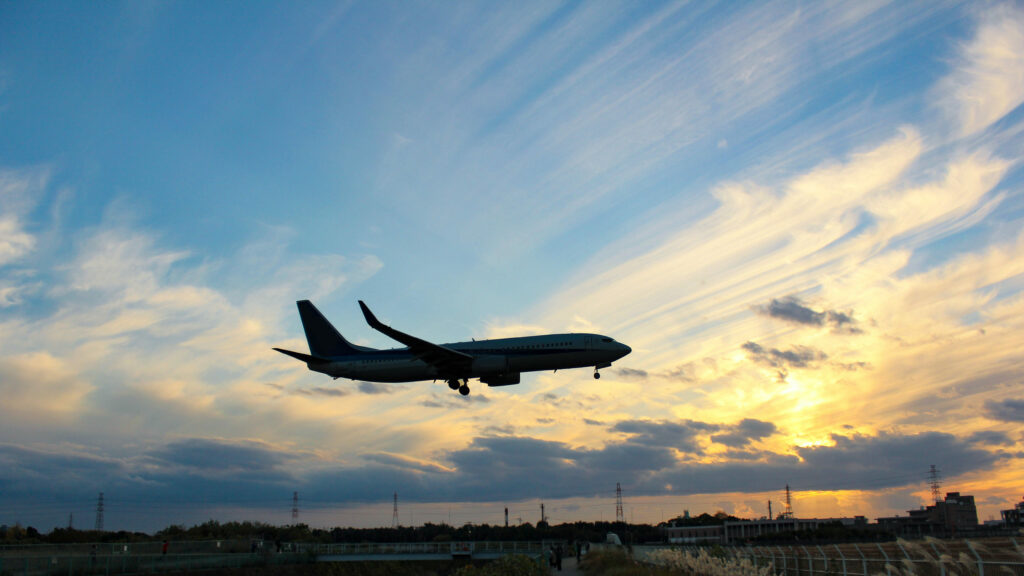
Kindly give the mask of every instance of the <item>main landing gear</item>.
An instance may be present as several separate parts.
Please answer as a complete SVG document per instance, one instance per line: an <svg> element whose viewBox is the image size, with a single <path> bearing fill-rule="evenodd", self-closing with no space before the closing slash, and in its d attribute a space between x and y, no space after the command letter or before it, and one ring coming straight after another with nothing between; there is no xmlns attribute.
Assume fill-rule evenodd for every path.
<svg viewBox="0 0 1024 576"><path fill-rule="evenodd" d="M468 386L468 379L463 379L460 383L460 380L456 379L452 379L447 381L449 388L453 390L457 390L460 394L464 396L468 396L470 392L470 388Z"/></svg>

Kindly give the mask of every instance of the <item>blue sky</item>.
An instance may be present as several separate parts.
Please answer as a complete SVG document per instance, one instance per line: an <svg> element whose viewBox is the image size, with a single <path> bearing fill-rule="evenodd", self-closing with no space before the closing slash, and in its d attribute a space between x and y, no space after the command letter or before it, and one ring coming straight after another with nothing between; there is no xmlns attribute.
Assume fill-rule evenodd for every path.
<svg viewBox="0 0 1024 576"><path fill-rule="evenodd" d="M542 498L557 521L610 518L615 482L622 482L633 519L654 522L690 510L756 515L790 483L806 516L891 515L926 502L928 465L942 469L949 489L977 494L983 519L1011 506L1022 492L1024 249L1021 169L1024 85L1024 10L1019 3L463 3L25 3L0 6L0 257L0 511L0 521L48 528L91 515L97 492L107 494L107 527L149 529L210 518L289 521L291 492L299 490L311 524L389 525L392 491L399 491L409 521L497 522L505 504L529 521ZM606 332L635 349L597 383L587 370L528 375L517 388L476 388L468 401L439 384L378 385L320 378L269 347L305 347L293 301L311 298L347 337L366 346L395 345L366 327L354 301L365 299L384 321L435 342L567 330Z"/></svg>

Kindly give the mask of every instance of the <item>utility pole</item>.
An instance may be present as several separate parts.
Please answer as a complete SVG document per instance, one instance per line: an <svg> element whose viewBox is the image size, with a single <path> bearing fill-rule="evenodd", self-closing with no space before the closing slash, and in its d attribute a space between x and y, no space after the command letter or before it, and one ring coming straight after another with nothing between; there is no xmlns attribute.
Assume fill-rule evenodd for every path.
<svg viewBox="0 0 1024 576"><path fill-rule="evenodd" d="M541 513L541 517L540 522L546 522L545 510L545 506L543 502L543 500L540 504Z"/></svg>
<svg viewBox="0 0 1024 576"><path fill-rule="evenodd" d="M104 496L103 492L100 492L98 498L97 506L96 510L95 529L97 531L104 531Z"/></svg>
<svg viewBox="0 0 1024 576"><path fill-rule="evenodd" d="M787 519L792 519L793 517L791 495L790 488L787 482L785 489L785 508L784 517Z"/></svg>
<svg viewBox="0 0 1024 576"><path fill-rule="evenodd" d="M291 517L293 525L297 524L299 516L298 499L298 492L294 490L293 494L291 514Z"/></svg>
<svg viewBox="0 0 1024 576"><path fill-rule="evenodd" d="M941 477L940 472L934 464L930 465L929 478L929 485L931 492L933 502L937 504L940 500L941 490L940 492L941 484Z"/></svg>
<svg viewBox="0 0 1024 576"><path fill-rule="evenodd" d="M395 490L393 500L393 514L392 529L397 529L400 525L399 520L398 503L397 492Z"/></svg>
<svg viewBox="0 0 1024 576"><path fill-rule="evenodd" d="M625 522L623 507L621 485L617 481L616 486L616 522L621 523Z"/></svg>

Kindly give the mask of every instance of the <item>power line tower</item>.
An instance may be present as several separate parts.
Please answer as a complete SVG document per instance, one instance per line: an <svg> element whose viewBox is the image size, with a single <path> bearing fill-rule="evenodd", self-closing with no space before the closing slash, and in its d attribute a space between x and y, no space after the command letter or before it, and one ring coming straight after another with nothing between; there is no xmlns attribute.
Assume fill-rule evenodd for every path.
<svg viewBox="0 0 1024 576"><path fill-rule="evenodd" d="M788 483L785 487L785 509L783 514L784 518L790 519L793 518L792 503L791 496L791 492Z"/></svg>
<svg viewBox="0 0 1024 576"><path fill-rule="evenodd" d="M392 528L396 530L399 526L399 520L398 503L397 492L395 490L393 500L393 511Z"/></svg>
<svg viewBox="0 0 1024 576"><path fill-rule="evenodd" d="M95 529L97 531L104 531L104 495L101 491L98 496L97 506L96 510Z"/></svg>
<svg viewBox="0 0 1024 576"><path fill-rule="evenodd" d="M291 515L292 523L297 524L299 519L298 496L298 492L294 491L293 493Z"/></svg>
<svg viewBox="0 0 1024 576"><path fill-rule="evenodd" d="M622 499L622 492L620 483L616 482L616 522L621 523L625 523Z"/></svg>
<svg viewBox="0 0 1024 576"><path fill-rule="evenodd" d="M940 472L934 464L931 464L929 472L929 485L933 502L939 502L940 498L941 478Z"/></svg>

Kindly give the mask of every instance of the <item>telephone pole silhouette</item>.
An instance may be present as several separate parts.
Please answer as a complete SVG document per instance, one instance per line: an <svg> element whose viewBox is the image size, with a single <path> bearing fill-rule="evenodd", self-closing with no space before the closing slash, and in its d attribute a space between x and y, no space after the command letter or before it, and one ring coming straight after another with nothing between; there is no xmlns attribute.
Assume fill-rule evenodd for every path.
<svg viewBox="0 0 1024 576"><path fill-rule="evenodd" d="M293 494L291 514L292 523L297 525L299 516L298 499L298 492L294 490Z"/></svg>

